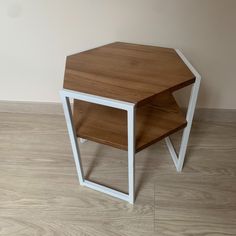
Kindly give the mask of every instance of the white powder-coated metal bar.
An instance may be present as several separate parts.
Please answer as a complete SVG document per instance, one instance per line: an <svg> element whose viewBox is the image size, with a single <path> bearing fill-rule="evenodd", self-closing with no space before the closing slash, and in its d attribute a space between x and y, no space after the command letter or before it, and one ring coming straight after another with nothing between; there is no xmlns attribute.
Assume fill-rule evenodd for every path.
<svg viewBox="0 0 236 236"><path fill-rule="evenodd" d="M135 104L106 98L100 96L96 96L79 92L63 89L60 93L63 105L66 121L70 139L77 172L81 186L82 185L90 188L107 194L120 199L127 201L132 204L134 203L135 193L134 185L135 173L135 118ZM127 111L127 127L128 151L128 194L123 193L116 190L85 179L84 178L82 163L80 156L79 145L78 147L77 137L74 126L73 122L72 111L69 98L71 98L84 101L102 105L115 108L122 109ZM81 139L82 143L86 140Z"/></svg>
<svg viewBox="0 0 236 236"><path fill-rule="evenodd" d="M196 106L197 99L200 86L201 78L200 74L197 71L187 59L182 52L178 49L176 49L176 51L179 56L190 70L195 76L196 78L194 83L192 87L187 113L186 117L187 125L184 130L183 133L180 148L179 154L177 156L177 154L170 139L167 137L165 140L167 144L169 150L178 172L182 171L183 166L187 148L187 146L192 125L193 117Z"/></svg>

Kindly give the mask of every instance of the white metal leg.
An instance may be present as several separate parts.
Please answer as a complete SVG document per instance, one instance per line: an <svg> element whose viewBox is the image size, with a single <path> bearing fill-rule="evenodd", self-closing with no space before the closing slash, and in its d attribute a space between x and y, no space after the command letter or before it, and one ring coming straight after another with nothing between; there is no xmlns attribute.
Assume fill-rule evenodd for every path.
<svg viewBox="0 0 236 236"><path fill-rule="evenodd" d="M176 151L171 141L170 137L166 137L165 140L170 153L173 161L175 165L176 168L178 168L178 157L176 153Z"/></svg>
<svg viewBox="0 0 236 236"><path fill-rule="evenodd" d="M93 95L82 93L64 89L60 93L63 104L64 111L68 130L71 143L77 171L80 183L82 185L90 188L107 194L120 199L127 201L132 204L134 203L135 191L134 183L135 175L135 113L135 105L131 103L124 102ZM84 178L83 170L77 138L73 122L71 107L69 100L69 98L72 98L93 103L125 110L127 111L127 116L128 150L128 194L123 193L118 191L85 179ZM84 138L79 140L84 141Z"/></svg>
<svg viewBox="0 0 236 236"><path fill-rule="evenodd" d="M84 175L82 165L82 161L81 161L79 148L75 131L72 118L72 112L69 98L63 95L65 94L61 93L61 97L64 111L67 127L70 139L73 154L77 172L80 184L83 185L84 179Z"/></svg>
<svg viewBox="0 0 236 236"><path fill-rule="evenodd" d="M170 138L168 136L165 140L175 165L178 172L182 171L182 169L185 157L188 142L192 124L193 117L196 105L199 89L201 80L201 76L182 53L181 51L177 49L176 51L180 57L192 72L195 75L196 79L191 91L191 93L186 117L187 125L183 132L180 148L179 154L178 156L176 152Z"/></svg>
<svg viewBox="0 0 236 236"><path fill-rule="evenodd" d="M80 143L82 143L82 144L88 141L87 140L87 139L80 138Z"/></svg>
<svg viewBox="0 0 236 236"><path fill-rule="evenodd" d="M128 131L127 129L128 137L128 170L129 196L129 202L133 204L135 196L134 197L135 189L135 111L134 107L131 107L127 112L127 121Z"/></svg>

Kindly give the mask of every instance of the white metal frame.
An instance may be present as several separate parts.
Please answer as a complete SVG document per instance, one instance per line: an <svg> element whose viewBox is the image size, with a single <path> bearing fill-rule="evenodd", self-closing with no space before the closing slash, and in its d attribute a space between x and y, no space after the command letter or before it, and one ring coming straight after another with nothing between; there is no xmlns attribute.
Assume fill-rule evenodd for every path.
<svg viewBox="0 0 236 236"><path fill-rule="evenodd" d="M62 101L65 116L68 130L74 158L75 162L80 185L86 186L93 189L110 195L121 199L127 201L132 204L134 203L134 184L135 176L134 178L135 170L134 172L135 164L135 159L134 161L135 153L135 104L116 100L79 92L63 89L60 94ZM82 163L75 129L73 122L72 111L70 102L69 98L80 100L111 107L121 109L127 111L127 115L128 151L128 194L121 192L93 182L85 179L83 171ZM81 141L83 142L86 140L82 139Z"/></svg>
<svg viewBox="0 0 236 236"><path fill-rule="evenodd" d="M134 203L135 195L135 110L135 104L107 98L70 90L64 89L60 92L65 116L72 149L75 162L80 185L89 187L90 188L107 194L120 199L127 201L132 204ZM88 102L125 110L127 111L128 155L128 194L121 192L93 182L85 179L83 169L77 137L75 129L73 122L72 111L70 102L70 98L71 98ZM201 77L199 74L181 52L177 48L176 51L181 58L191 71L195 75L196 79L192 89L186 118L187 122L187 126L184 130L181 143L179 155L178 156L171 141L170 137L165 138L167 145L177 170L177 171L181 171L183 166L185 156L190 132L199 89ZM81 139L81 143L83 143L87 140Z"/></svg>
<svg viewBox="0 0 236 236"><path fill-rule="evenodd" d="M178 172L181 172L183 167L188 142L192 124L193 117L196 105L199 89L200 87L201 77L200 75L187 59L179 49L175 49L177 53L186 65L195 76L196 77L195 82L192 87L187 113L186 117L187 125L184 130L183 133L180 147L179 154L177 154L170 138L170 137L165 138L166 143L174 163L176 168Z"/></svg>

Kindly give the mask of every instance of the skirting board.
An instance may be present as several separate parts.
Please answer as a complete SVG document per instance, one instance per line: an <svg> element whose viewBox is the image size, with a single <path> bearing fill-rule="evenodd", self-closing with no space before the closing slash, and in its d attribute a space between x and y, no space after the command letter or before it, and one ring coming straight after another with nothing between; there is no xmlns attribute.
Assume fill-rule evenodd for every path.
<svg viewBox="0 0 236 236"><path fill-rule="evenodd" d="M0 101L0 112L16 113L20 113L39 114L43 114L62 115L63 113L63 111L62 104L58 103L40 102L29 102L9 101Z"/></svg>
<svg viewBox="0 0 236 236"><path fill-rule="evenodd" d="M0 112L17 113L41 114L58 115L63 115L63 111L62 106L60 103L49 103L43 102L45 103L37 102L30 102L0 101ZM236 122L236 109L215 109L201 108L197 108L195 112L194 120L199 121L225 122Z"/></svg>

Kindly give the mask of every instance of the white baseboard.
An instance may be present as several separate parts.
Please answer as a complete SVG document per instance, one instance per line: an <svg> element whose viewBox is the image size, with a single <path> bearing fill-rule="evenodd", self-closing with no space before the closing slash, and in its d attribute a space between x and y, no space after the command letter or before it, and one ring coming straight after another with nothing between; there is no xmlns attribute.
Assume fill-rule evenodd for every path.
<svg viewBox="0 0 236 236"><path fill-rule="evenodd" d="M5 101L0 101L0 112L22 113L37 114L63 115L63 111L62 106L60 103L34 102L25 102ZM197 108L195 112L194 120L199 121L225 122L236 122L236 109L215 109L201 108Z"/></svg>
<svg viewBox="0 0 236 236"><path fill-rule="evenodd" d="M45 114L62 115L63 113L63 109L61 104L59 103L39 102L27 102L9 101L0 101L0 112L19 113L41 114Z"/></svg>
<svg viewBox="0 0 236 236"><path fill-rule="evenodd" d="M194 120L199 121L203 121L220 122L236 122L236 109L217 109L201 108L197 108L195 112L195 115Z"/></svg>

